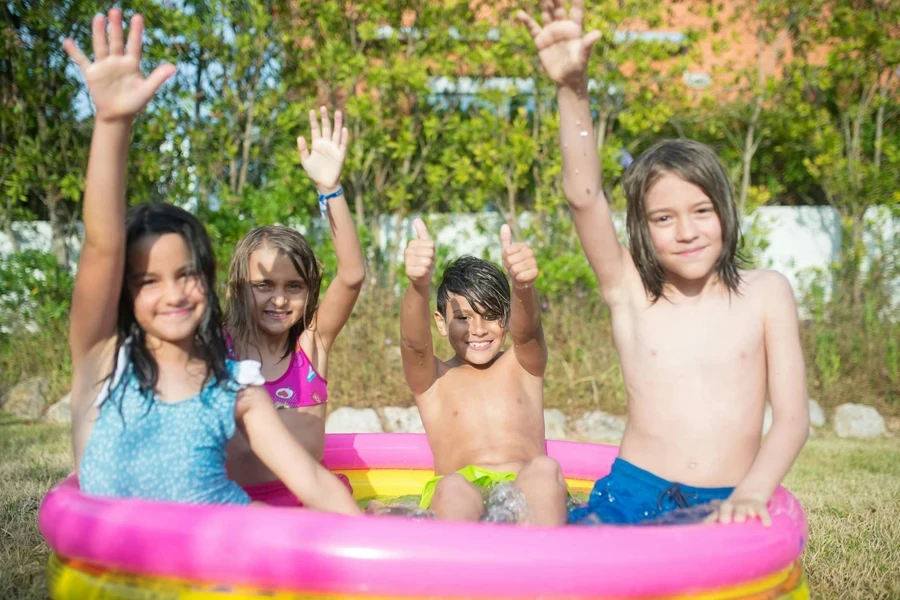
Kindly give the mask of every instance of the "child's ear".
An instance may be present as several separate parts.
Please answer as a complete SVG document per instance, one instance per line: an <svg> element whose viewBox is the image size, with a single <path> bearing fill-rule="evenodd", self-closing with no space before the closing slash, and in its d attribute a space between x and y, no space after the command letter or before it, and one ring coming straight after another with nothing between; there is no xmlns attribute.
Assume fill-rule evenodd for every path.
<svg viewBox="0 0 900 600"><path fill-rule="evenodd" d="M436 311L433 314L436 325L441 336L445 337L448 335L447 326L443 316L440 312Z"/></svg>

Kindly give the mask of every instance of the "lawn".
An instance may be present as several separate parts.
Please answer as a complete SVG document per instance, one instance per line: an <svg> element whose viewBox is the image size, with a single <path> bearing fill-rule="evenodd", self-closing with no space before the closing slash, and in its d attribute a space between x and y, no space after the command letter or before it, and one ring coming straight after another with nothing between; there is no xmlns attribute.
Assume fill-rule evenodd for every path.
<svg viewBox="0 0 900 600"><path fill-rule="evenodd" d="M851 441L823 435L810 440L788 478L787 485L798 496L806 510L810 521L810 539L804 557L813 599L900 599L900 442L895 438L876 441ZM72 464L67 428L36 423L27 424L0 413L0 578L0 599L45 599L44 570L49 551L38 531L36 517L41 498L47 489L68 472Z"/></svg>

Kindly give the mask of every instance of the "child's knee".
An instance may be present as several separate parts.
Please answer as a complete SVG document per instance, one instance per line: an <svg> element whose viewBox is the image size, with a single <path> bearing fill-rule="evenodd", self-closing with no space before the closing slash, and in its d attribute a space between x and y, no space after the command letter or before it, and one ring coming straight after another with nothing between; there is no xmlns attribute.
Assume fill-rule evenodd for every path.
<svg viewBox="0 0 900 600"><path fill-rule="evenodd" d="M484 511L484 505L480 491L459 474L451 474L441 479L435 487L435 492L430 507L435 513L438 518L453 520L470 521L478 520Z"/></svg>
<svg viewBox="0 0 900 600"><path fill-rule="evenodd" d="M559 463L554 459L547 456L539 456L534 459L524 467L520 472L518 478L534 479L538 479L545 482L554 482L559 485L565 485L564 477Z"/></svg>
<svg viewBox="0 0 900 600"><path fill-rule="evenodd" d="M481 494L476 488L461 475L454 473L441 478L436 485L432 504L443 504L449 500L457 502L476 501L481 502Z"/></svg>

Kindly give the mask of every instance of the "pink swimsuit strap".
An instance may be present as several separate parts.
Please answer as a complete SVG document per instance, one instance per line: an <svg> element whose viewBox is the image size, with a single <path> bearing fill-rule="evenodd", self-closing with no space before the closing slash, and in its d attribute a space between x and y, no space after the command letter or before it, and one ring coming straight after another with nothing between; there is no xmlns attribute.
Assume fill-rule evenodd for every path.
<svg viewBox="0 0 900 600"><path fill-rule="evenodd" d="M284 374L274 381L267 381L264 386L277 408L295 408L319 405L327 402L327 381L317 373L312 364L300 345L298 341L295 352L291 358L291 362ZM237 361L233 341L227 330L225 333L228 357Z"/></svg>

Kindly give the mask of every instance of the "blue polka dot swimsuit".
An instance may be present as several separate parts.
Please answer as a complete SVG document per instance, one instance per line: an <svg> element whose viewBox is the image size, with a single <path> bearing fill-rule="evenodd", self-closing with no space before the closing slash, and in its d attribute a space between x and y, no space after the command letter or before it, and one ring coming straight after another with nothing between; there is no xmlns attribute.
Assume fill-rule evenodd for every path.
<svg viewBox="0 0 900 600"><path fill-rule="evenodd" d="M243 385L261 379L256 362L255 375L249 373L255 363L227 361L228 370L235 380L222 383L211 380L198 395L176 403L167 403L154 399L151 394L142 393L128 357L128 343L120 350L116 374L112 383L108 381L98 397L99 413L84 452L79 469L79 482L83 493L104 496L203 504L248 504L250 498L237 484L227 478L225 447L235 431L234 411L237 395Z"/></svg>

